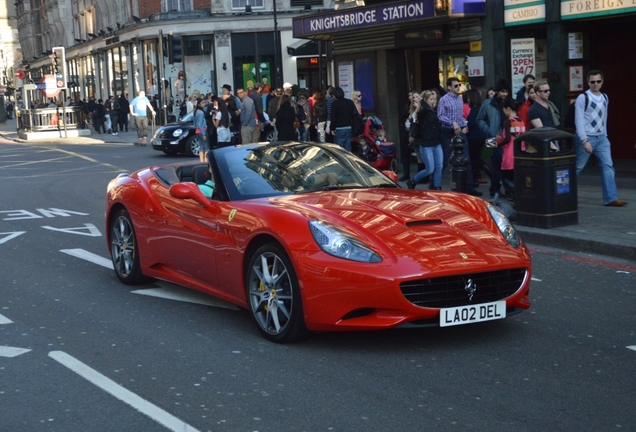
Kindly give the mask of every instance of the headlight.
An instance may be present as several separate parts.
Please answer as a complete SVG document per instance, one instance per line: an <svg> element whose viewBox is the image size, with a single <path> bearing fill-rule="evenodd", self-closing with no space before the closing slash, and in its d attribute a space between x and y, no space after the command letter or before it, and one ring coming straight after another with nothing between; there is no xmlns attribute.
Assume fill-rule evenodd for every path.
<svg viewBox="0 0 636 432"><path fill-rule="evenodd" d="M515 229L502 211L494 205L488 204L487 208L489 212L496 224L498 228L508 243L512 246L516 248L520 246L521 242L520 238L517 233Z"/></svg>
<svg viewBox="0 0 636 432"><path fill-rule="evenodd" d="M309 222L310 230L315 240L322 250L327 253L334 256L345 259L362 262L382 262L381 257L366 246L332 226L320 221L313 220Z"/></svg>
<svg viewBox="0 0 636 432"><path fill-rule="evenodd" d="M179 128L175 130L174 130L172 134L173 137L178 137L182 135L183 131L183 129Z"/></svg>

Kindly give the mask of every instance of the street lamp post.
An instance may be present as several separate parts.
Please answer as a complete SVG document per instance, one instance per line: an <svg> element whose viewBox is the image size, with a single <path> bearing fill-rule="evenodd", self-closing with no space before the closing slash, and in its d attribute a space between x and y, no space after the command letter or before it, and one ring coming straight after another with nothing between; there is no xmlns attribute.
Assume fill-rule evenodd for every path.
<svg viewBox="0 0 636 432"><path fill-rule="evenodd" d="M274 28L274 71L275 71L273 83L275 88L280 87L280 80L279 57L279 47L278 34L277 11L277 0L273 0L273 6Z"/></svg>

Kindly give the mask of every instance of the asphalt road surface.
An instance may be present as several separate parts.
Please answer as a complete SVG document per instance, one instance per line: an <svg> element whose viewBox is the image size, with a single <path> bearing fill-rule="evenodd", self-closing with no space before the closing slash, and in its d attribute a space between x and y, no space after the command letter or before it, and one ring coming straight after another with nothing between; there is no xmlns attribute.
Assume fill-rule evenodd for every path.
<svg viewBox="0 0 636 432"><path fill-rule="evenodd" d="M503 320L467 326L360 333L317 334L304 342L279 346L261 338L248 313L225 303L161 281L130 288L119 283L112 270L104 236L105 187L119 173L154 164L187 159L129 145L16 145L0 142L0 431L515 431L581 431L636 430L636 264L597 256L580 255L531 245L534 263L530 310Z"/></svg>

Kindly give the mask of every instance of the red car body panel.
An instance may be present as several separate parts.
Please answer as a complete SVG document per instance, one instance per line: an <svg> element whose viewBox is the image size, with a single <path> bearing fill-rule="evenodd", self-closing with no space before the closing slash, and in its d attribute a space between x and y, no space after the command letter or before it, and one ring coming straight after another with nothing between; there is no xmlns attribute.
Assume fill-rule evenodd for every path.
<svg viewBox="0 0 636 432"><path fill-rule="evenodd" d="M415 321L438 319L440 309L415 306L400 292L400 284L406 281L516 268L527 269L520 289L505 299L507 308L520 310L531 306L528 298L531 275L530 253L524 244L515 248L506 242L486 208L486 202L464 194L386 189L338 190L238 201L210 201L206 207L196 200L172 197L168 187L157 179L152 168L113 180L108 188L106 227L117 208L126 207L135 226L143 275L165 280L210 294L248 309L244 279L249 252L262 241L275 241L283 247L291 259L299 281L306 327L310 330L317 331L384 329ZM373 249L383 260L378 263L361 263L337 258L322 251L312 236L308 221L313 219L330 223ZM347 316L359 310L366 310L363 316Z"/></svg>

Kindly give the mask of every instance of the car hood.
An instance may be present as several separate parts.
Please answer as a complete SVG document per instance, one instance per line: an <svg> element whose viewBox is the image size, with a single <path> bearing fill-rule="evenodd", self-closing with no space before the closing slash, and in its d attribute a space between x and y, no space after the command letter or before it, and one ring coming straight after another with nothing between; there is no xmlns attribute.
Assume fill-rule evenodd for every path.
<svg viewBox="0 0 636 432"><path fill-rule="evenodd" d="M499 231L486 208L486 202L460 193L436 193L414 192L401 189L368 189L357 191L335 191L289 196L279 200L278 205L294 207L289 209L298 212L302 208L306 217L323 220L345 230L386 257L392 256L418 262L417 268L424 263L456 270L457 266L504 264L508 261L518 263L520 255L527 254L525 247L515 249L507 243Z"/></svg>

